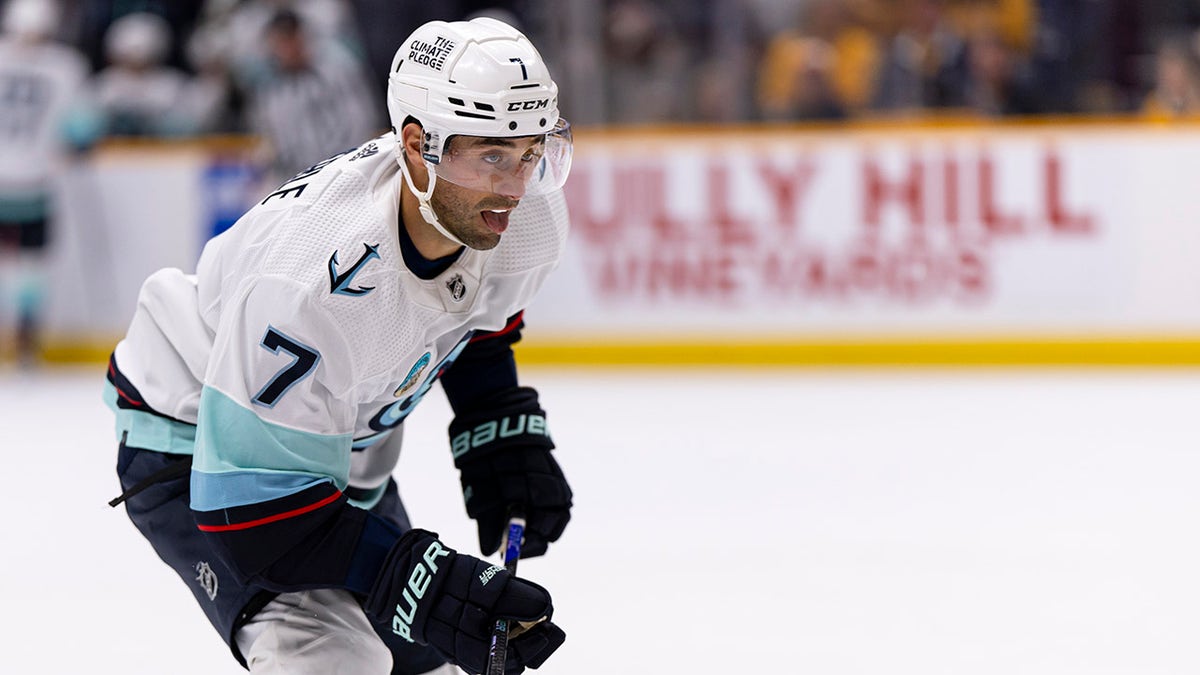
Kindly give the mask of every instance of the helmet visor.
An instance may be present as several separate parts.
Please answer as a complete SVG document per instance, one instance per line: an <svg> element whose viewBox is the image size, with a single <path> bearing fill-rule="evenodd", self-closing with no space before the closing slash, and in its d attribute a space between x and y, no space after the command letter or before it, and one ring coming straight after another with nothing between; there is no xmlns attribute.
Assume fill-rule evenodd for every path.
<svg viewBox="0 0 1200 675"><path fill-rule="evenodd" d="M570 124L560 117L552 130L543 135L515 137L485 137L457 135L450 138L439 162L433 165L438 180L443 180L468 189L518 197L528 194L534 195L550 193L562 187L570 170L573 152Z"/></svg>

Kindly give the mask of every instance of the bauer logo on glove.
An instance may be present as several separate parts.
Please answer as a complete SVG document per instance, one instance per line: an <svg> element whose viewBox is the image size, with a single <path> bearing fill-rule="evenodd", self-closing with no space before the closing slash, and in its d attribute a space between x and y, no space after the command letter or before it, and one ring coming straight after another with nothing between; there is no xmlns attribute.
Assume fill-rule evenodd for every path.
<svg viewBox="0 0 1200 675"><path fill-rule="evenodd" d="M494 441L515 438L523 435L542 436L549 437L545 416L541 414L522 414L517 416L510 416L497 420L491 420L478 425L471 430L459 433L451 441L452 456L457 459L474 449L486 446Z"/></svg>
<svg viewBox="0 0 1200 675"><path fill-rule="evenodd" d="M419 561L414 566L406 587L402 589L401 600L395 607L395 615L392 620L392 629L395 634L410 642L414 642L411 635L412 623L417 611L417 603L424 597L433 577L439 572L438 558L448 556L449 552L436 539L431 542Z"/></svg>
<svg viewBox="0 0 1200 675"><path fill-rule="evenodd" d="M432 646L448 660L473 673L484 672L493 625L498 618L510 619L521 628L511 633L505 672L519 672L527 667L537 668L564 642L566 633L552 622L553 606L549 592L538 584L513 576L506 570L478 558L457 552L441 543L433 532L416 529L408 532L392 547L365 604L366 612L377 621L390 623L394 632L407 640Z"/></svg>
<svg viewBox="0 0 1200 675"><path fill-rule="evenodd" d="M474 409L461 411L451 424L449 430L454 461L459 470L467 514L477 522L481 552L488 556L498 550L511 508L519 507L526 516L525 540L521 550L521 558L540 557L561 536L570 519L573 493L552 451L555 445L549 434L545 413L538 403L538 394L533 388L518 386L500 392L478 402Z"/></svg>

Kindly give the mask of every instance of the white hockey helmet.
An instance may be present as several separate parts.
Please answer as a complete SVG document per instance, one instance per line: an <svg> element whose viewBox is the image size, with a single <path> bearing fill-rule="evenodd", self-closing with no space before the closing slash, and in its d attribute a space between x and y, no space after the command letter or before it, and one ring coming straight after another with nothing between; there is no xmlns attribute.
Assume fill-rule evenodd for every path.
<svg viewBox="0 0 1200 675"><path fill-rule="evenodd" d="M44 38L54 34L58 19L58 13L57 6L50 0L12 0L5 9L3 17L3 29L5 33L32 38Z"/></svg>
<svg viewBox="0 0 1200 675"><path fill-rule="evenodd" d="M155 65L162 62L167 56L172 38L170 26L165 19L156 14L148 12L136 12L121 17L110 25L105 35L105 55L112 61L127 61Z"/></svg>
<svg viewBox="0 0 1200 675"><path fill-rule="evenodd" d="M387 102L392 125L398 134L407 118L415 118L424 130L422 154L432 177L425 196L432 194L434 176L472 189L495 191L497 180L519 176L528 194L551 192L562 186L569 172L572 154L571 126L559 117L558 89L538 51L522 33L505 23L487 16L467 21L425 23L406 39L394 56L389 75ZM493 138L539 137L545 141L512 159L498 154L456 153L450 138L459 135Z"/></svg>

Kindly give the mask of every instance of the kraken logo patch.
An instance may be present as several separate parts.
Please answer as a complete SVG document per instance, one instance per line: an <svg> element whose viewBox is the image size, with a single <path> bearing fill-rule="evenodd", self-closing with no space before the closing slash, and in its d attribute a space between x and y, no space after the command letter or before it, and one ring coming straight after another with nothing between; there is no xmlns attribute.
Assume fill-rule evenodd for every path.
<svg viewBox="0 0 1200 675"><path fill-rule="evenodd" d="M401 384L394 392L394 396L398 397L414 385L430 363L431 359L431 352L426 352L413 366Z"/></svg>

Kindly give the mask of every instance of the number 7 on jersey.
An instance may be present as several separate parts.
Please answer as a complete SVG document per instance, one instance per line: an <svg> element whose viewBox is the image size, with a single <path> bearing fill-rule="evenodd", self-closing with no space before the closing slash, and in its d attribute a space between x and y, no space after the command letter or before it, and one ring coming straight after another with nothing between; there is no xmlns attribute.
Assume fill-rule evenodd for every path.
<svg viewBox="0 0 1200 675"><path fill-rule="evenodd" d="M260 345L277 355L281 351L293 356L293 361L278 372L252 399L252 403L270 408L297 382L312 373L320 359L319 352L280 332L272 326L269 325Z"/></svg>

